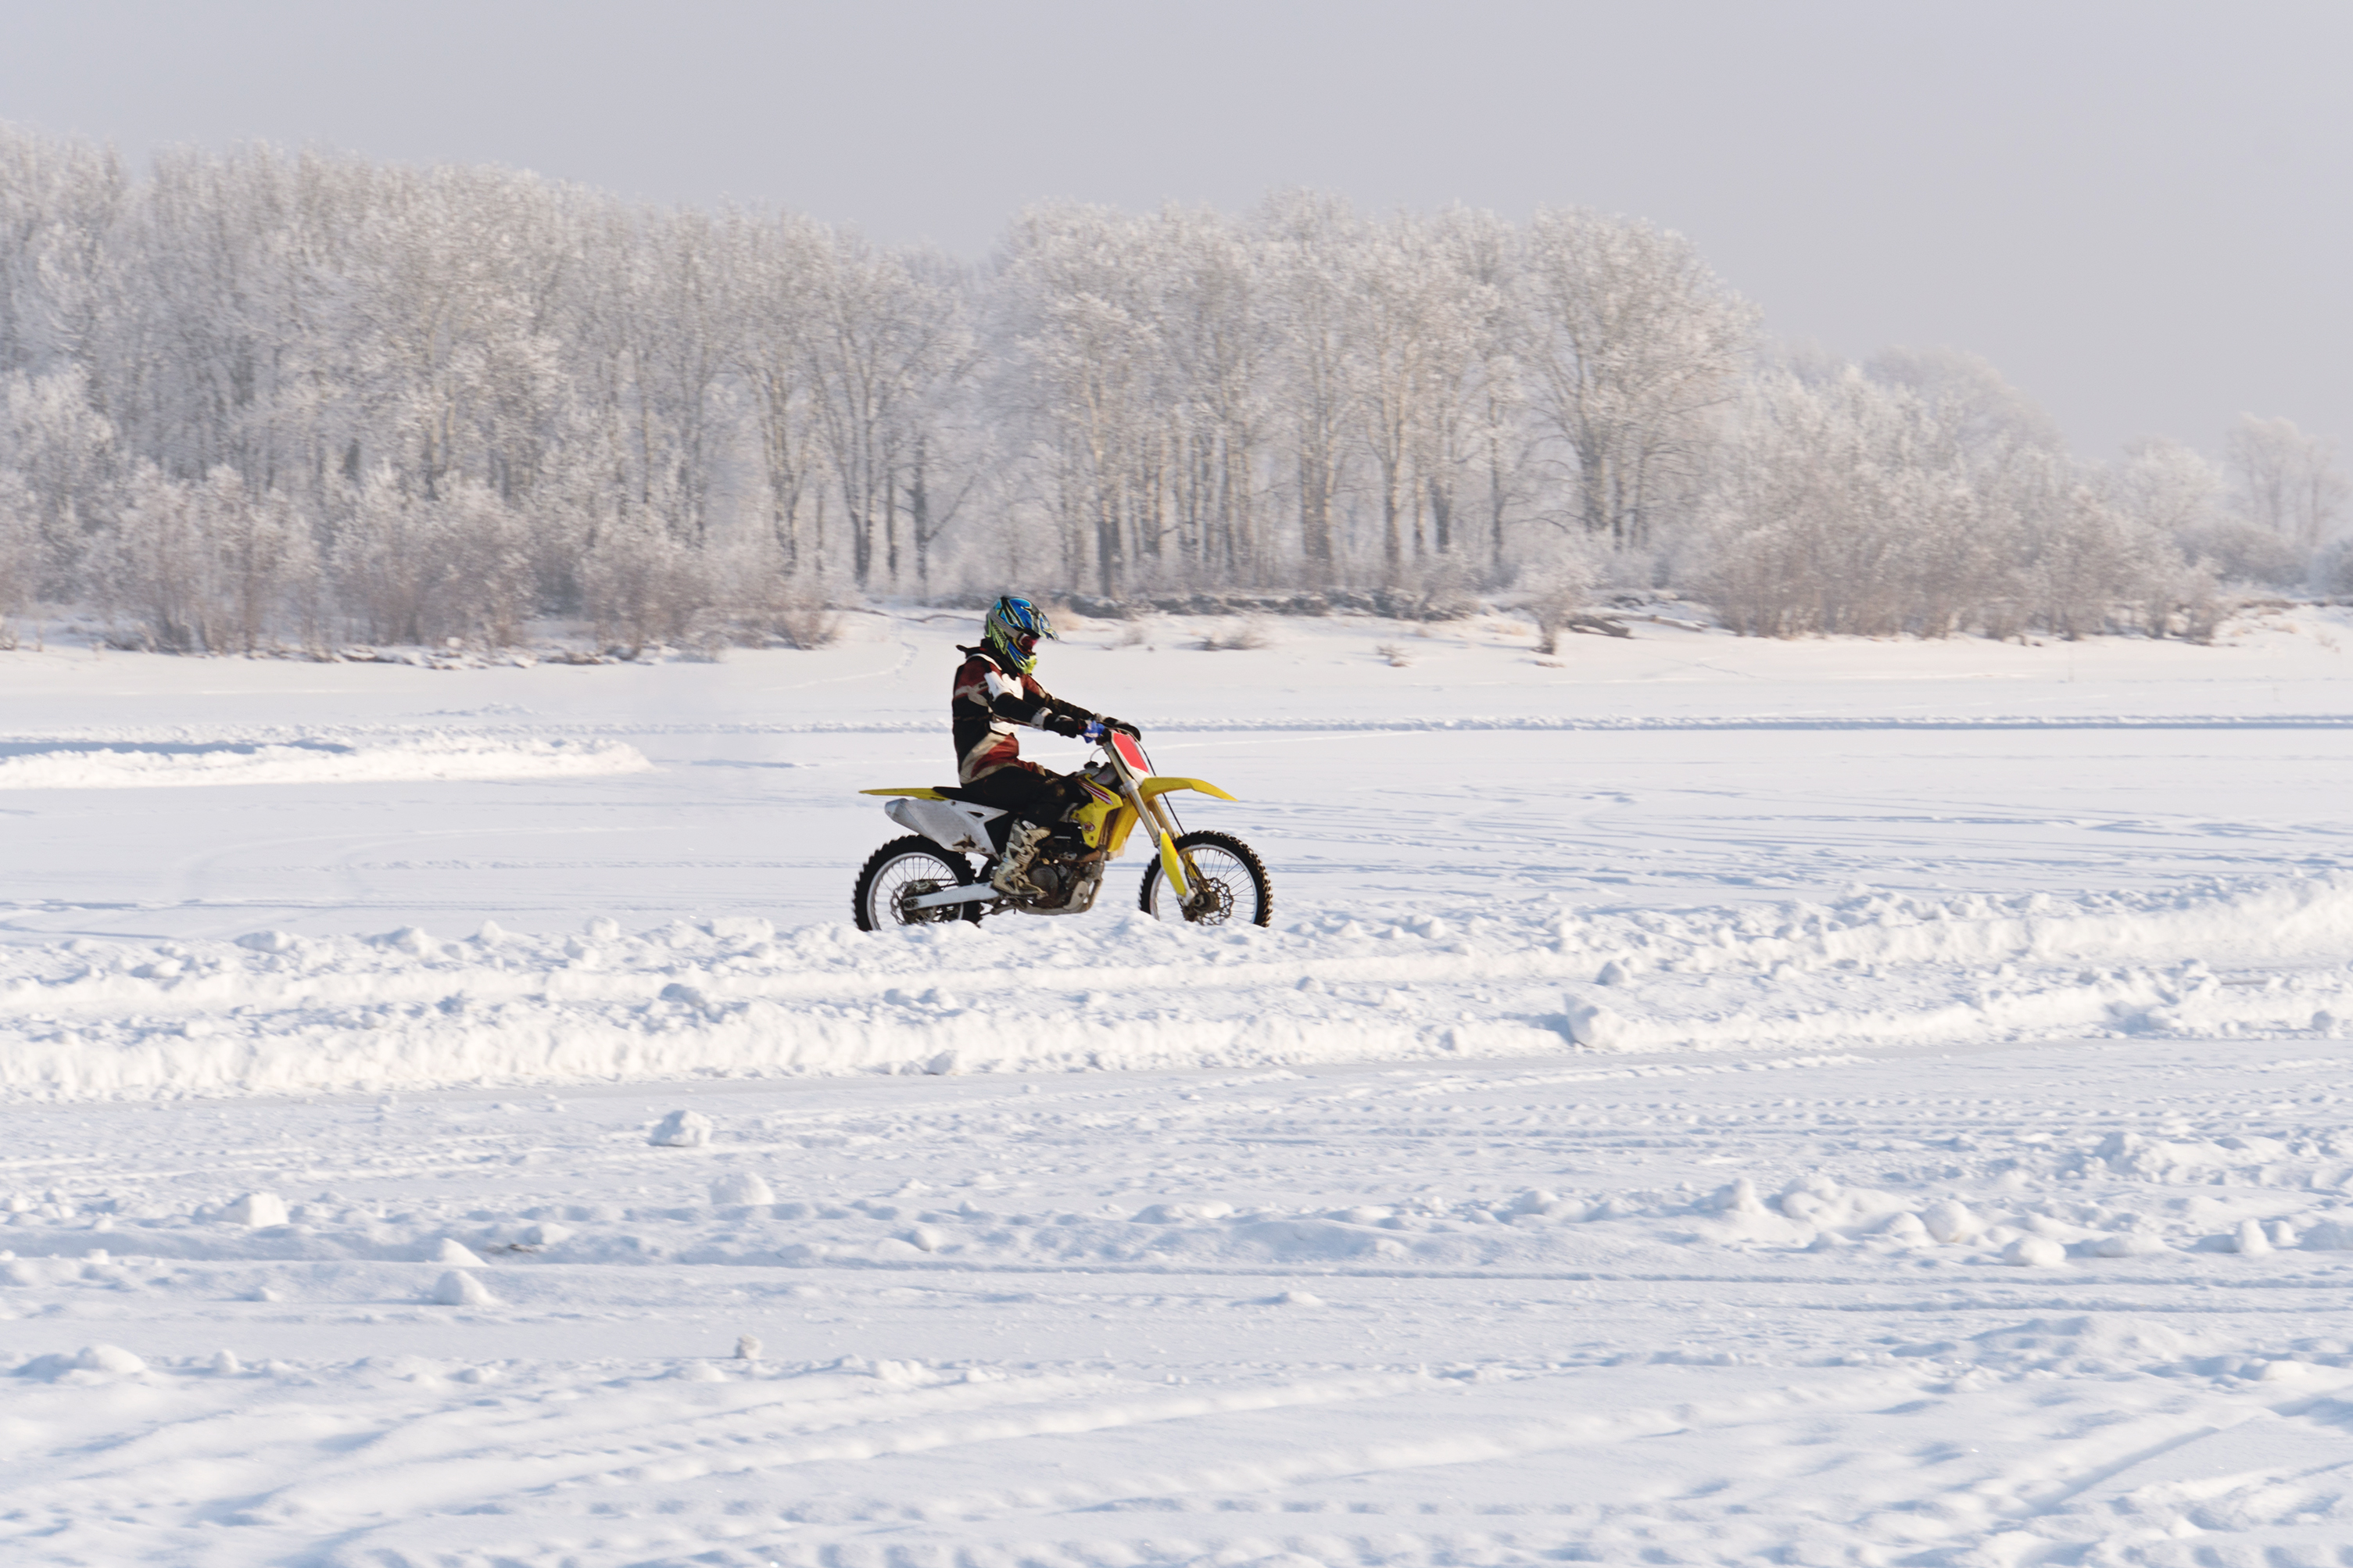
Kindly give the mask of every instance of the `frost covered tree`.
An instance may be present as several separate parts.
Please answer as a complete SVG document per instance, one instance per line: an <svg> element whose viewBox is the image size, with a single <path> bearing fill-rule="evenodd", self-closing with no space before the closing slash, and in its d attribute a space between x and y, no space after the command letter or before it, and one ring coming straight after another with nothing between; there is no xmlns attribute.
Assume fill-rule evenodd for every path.
<svg viewBox="0 0 2353 1568"><path fill-rule="evenodd" d="M1495 315L1491 288L1464 269L1440 224L1406 216L1372 228L1353 251L1349 335L1356 347L1356 401L1377 488L1383 564L1389 578L1397 578L1409 557L1451 556L1455 547L1455 496L1461 482L1474 369L1480 363L1484 327Z"/></svg>
<svg viewBox="0 0 2353 1568"><path fill-rule="evenodd" d="M1761 374L1734 411L1714 493L1708 590L1735 627L1753 635L1950 635L1970 623L1987 605L2014 593L2016 499L1979 481L1957 437L1930 404L1910 389L1885 384L1853 366L1812 366Z"/></svg>
<svg viewBox="0 0 2353 1568"><path fill-rule="evenodd" d="M117 221L132 198L132 183L113 150L42 135L0 122L0 374L47 371L99 353L109 326L117 272Z"/></svg>
<svg viewBox="0 0 2353 1568"><path fill-rule="evenodd" d="M2169 453L2154 453L2123 482L2080 472L2059 447L2048 420L1988 367L1966 356L1892 352L1862 367L1800 354L1755 374L1731 415L1707 500L1711 535L1700 584L1729 625L1753 635L1948 636L1972 628L2005 637L2037 628L2068 639L2122 624L2163 632L2205 591L2167 531L2195 521L2194 477Z"/></svg>
<svg viewBox="0 0 2353 1568"><path fill-rule="evenodd" d="M1979 470L2001 467L2017 458L2063 454L2065 445L2054 420L1980 356L1947 348L1922 349L1895 345L1873 355L1862 368L1871 380L1882 385L1902 390L1919 401L1941 434L1941 439Z"/></svg>
<svg viewBox="0 0 2353 1568"><path fill-rule="evenodd" d="M727 230L742 312L733 347L733 367L760 476L763 521L787 574L807 567L821 576L826 567L824 468L816 420L811 371L814 279L829 239L820 226L787 216L772 219L733 214Z"/></svg>
<svg viewBox="0 0 2353 1568"><path fill-rule="evenodd" d="M1271 199L1261 213L1270 266L1275 339L1275 389L1287 458L1282 468L1295 499L1296 532L1306 582L1320 585L1341 580L1351 554L1345 505L1349 426L1356 404L1355 350L1348 330L1348 281L1345 254L1357 236L1355 214L1339 200L1294 190Z"/></svg>
<svg viewBox="0 0 2353 1568"><path fill-rule="evenodd" d="M2181 442L2150 437L2128 445L2123 460L2106 470L2105 485L2108 502L2152 538L2168 542L2183 556L2189 574L2182 578L2178 596L2201 602L2211 598L2220 582L2277 585L2304 576L2306 559L2275 531L2252 521L2230 506L2223 469Z"/></svg>
<svg viewBox="0 0 2353 1568"><path fill-rule="evenodd" d="M14 472L30 508L40 554L41 589L47 597L70 597L90 531L110 502L118 450L113 426L90 405L89 380L79 366L69 362L37 377L18 369L0 383L0 468Z"/></svg>
<svg viewBox="0 0 2353 1568"><path fill-rule="evenodd" d="M1002 392L1026 416L1039 490L1051 517L1063 571L1113 596L1129 584L1136 565L1155 556L1165 542L1165 488L1169 458L1157 303L1135 222L1099 208L1062 207L1032 210L1017 222L1003 268L1005 342L1011 376Z"/></svg>
<svg viewBox="0 0 2353 1568"><path fill-rule="evenodd" d="M1681 235L1585 209L1541 209L1526 229L1521 261L1521 356L1528 374L1532 406L1573 464L1576 515L1584 529L1621 547L1648 544L1657 521L1704 464L1710 413L1726 403L1751 342L1757 312L1722 284Z"/></svg>
<svg viewBox="0 0 2353 1568"><path fill-rule="evenodd" d="M971 370L971 342L952 267L935 258L891 254L855 234L837 233L819 253L811 286L813 310L807 330L811 417L848 529L852 573L860 588L893 584L914 563L901 510L902 486L919 454L931 455L931 427L945 391Z"/></svg>
<svg viewBox="0 0 2353 1568"><path fill-rule="evenodd" d="M2125 458L2108 472L2112 504L2143 526L2175 540L2193 540L2211 529L2224 510L2225 477L2214 463L2185 444L2160 437L2137 440L2126 447Z"/></svg>
<svg viewBox="0 0 2353 1568"><path fill-rule="evenodd" d="M2335 466L2337 443L2301 431L2292 420L2242 415L2227 432L2226 449L2236 484L2236 501L2243 516L2285 541L2295 551L2309 555L2333 536L2353 494L2353 488Z"/></svg>
<svg viewBox="0 0 2353 1568"><path fill-rule="evenodd" d="M127 638L194 650L358 639L500 644L561 616L615 643L824 636L828 596L1033 588L1114 596L1278 592L1428 613L1470 585L1557 601L1605 583L1706 588L1737 626L1776 635L2084 628L2137 593L2151 628L2180 620L2182 594L2098 565L2123 551L2156 583L2298 580L2343 520L2347 496L2327 446L2283 421L2244 421L2232 437L2229 499L2187 450L2149 448L2101 473L2069 458L2047 419L1979 359L1945 350L1890 349L1860 367L1756 348L1754 314L1680 237L1640 221L1558 207L1519 226L1485 212L1362 214L1329 194L1281 191L1245 213L1042 205L1017 214L990 262L973 268L785 212L650 208L507 170L396 165L330 153L171 149L138 176L88 145L0 126L0 471L10 473L9 595L106 606ZM38 570L25 587L26 515Z"/></svg>
<svg viewBox="0 0 2353 1568"><path fill-rule="evenodd" d="M2022 574L2030 595L2032 622L2062 638L2072 640L2110 628L2119 608L2147 597L2153 572L2168 567L2163 542L2140 535L2128 520L2105 504L2089 485L2071 485L2057 505L2028 536Z"/></svg>
<svg viewBox="0 0 2353 1568"><path fill-rule="evenodd" d="M11 469L0 468L0 630L4 630L8 618L22 612L37 599L42 577L42 536L32 492L20 475Z"/></svg>
<svg viewBox="0 0 2353 1568"><path fill-rule="evenodd" d="M1275 558L1263 508L1271 482L1267 470L1274 413L1269 284L1261 241L1247 225L1216 212L1170 207L1152 220L1151 247L1160 262L1155 310L1163 366L1160 384L1171 433L1168 565L1183 580L1254 584L1263 581Z"/></svg>

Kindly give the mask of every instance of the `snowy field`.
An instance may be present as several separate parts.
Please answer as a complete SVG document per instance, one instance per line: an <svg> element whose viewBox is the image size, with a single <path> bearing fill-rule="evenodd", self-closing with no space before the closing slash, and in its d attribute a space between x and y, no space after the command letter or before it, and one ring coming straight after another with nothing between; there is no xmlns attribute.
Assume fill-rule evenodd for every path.
<svg viewBox="0 0 2353 1568"><path fill-rule="evenodd" d="M1510 623L1285 622L1264 649L1202 651L1210 623L1081 624L1040 671L1063 694L1142 723L1157 763L1239 795L1184 809L1259 847L1276 877L1271 930L1197 934L1134 913L1134 854L1090 915L862 936L846 919L855 867L896 829L859 787L945 782L944 692L967 616L860 615L839 647L666 665L451 668L0 653L0 1563L474 1568L1620 1563L1978 1565L2353 1563L2352 713L2342 610L2242 619L2220 644L1758 643L1652 620L1539 660Z"/></svg>

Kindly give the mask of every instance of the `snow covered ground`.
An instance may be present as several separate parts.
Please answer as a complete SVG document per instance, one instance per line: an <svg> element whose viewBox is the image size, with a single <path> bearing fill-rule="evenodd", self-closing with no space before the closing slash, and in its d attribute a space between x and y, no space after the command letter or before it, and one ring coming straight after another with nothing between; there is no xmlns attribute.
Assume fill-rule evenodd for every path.
<svg viewBox="0 0 2353 1568"><path fill-rule="evenodd" d="M76 1563L987 1568L1017 1563L2284 1563L2353 1562L2353 795L2345 613L2298 609L2244 620L2221 645L1763 644L1654 621L1537 659L1509 623L1282 622L1266 649L1201 651L1207 623L1082 624L1042 671L1058 690L1143 723L1158 763L1241 796L1187 811L1258 846L1277 878L1274 928L1204 936L1133 913L1134 857L1088 916L865 936L846 921L855 866L895 829L857 788L944 778L944 692L965 616L863 616L842 647L700 664L464 668L0 654L0 1097L1 1562Z"/></svg>

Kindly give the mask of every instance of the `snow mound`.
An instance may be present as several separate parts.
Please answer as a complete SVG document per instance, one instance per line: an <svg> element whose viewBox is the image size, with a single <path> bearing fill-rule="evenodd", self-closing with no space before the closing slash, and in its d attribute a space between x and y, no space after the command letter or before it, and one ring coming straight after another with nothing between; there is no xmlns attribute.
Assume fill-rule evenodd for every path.
<svg viewBox="0 0 2353 1568"><path fill-rule="evenodd" d="M2018 1237L2008 1244L2001 1254L2003 1263L2021 1267L2057 1267L2066 1260L2066 1253L2063 1246L2041 1236L2028 1235Z"/></svg>
<svg viewBox="0 0 2353 1568"><path fill-rule="evenodd" d="M609 774L649 771L653 764L632 745L607 741L502 739L431 734L382 741L299 740L282 742L149 742L132 741L62 742L39 750L39 742L12 742L0 756L0 789L118 789L232 784L301 784L432 781L475 781Z"/></svg>
<svg viewBox="0 0 2353 1568"><path fill-rule="evenodd" d="M289 1219L288 1206L280 1196L268 1192L253 1192L242 1195L227 1205L223 1216L233 1222L258 1228L286 1225Z"/></svg>
<svg viewBox="0 0 2353 1568"><path fill-rule="evenodd" d="M775 1202L775 1194L765 1180L755 1172L738 1172L726 1174L713 1180L710 1184L710 1198L714 1206L769 1205Z"/></svg>
<svg viewBox="0 0 2353 1568"><path fill-rule="evenodd" d="M480 1307L499 1304L496 1297L473 1274L453 1269L442 1274L431 1294L431 1301L447 1306Z"/></svg>
<svg viewBox="0 0 2353 1568"><path fill-rule="evenodd" d="M71 1356L53 1352L34 1358L16 1370L16 1375L52 1383L72 1373L95 1373L120 1376L144 1371L147 1363L135 1353L117 1346L102 1343L85 1347Z"/></svg>
<svg viewBox="0 0 2353 1568"><path fill-rule="evenodd" d="M649 1138L649 1143L658 1146L682 1147L703 1147L711 1142L713 1125L709 1118L692 1110L678 1110L670 1112L654 1129Z"/></svg>

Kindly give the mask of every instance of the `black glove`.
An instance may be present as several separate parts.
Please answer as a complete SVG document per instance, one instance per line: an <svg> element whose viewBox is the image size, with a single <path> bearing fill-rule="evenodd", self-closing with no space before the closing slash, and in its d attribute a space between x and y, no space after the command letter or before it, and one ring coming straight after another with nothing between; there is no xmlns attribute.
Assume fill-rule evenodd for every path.
<svg viewBox="0 0 2353 1568"><path fill-rule="evenodd" d="M1131 723L1106 715L1099 718L1098 721L1107 729L1124 734L1133 739L1140 739L1141 732L1138 727Z"/></svg>
<svg viewBox="0 0 2353 1568"><path fill-rule="evenodd" d="M1054 713L1045 718L1040 727L1060 736L1075 738L1083 733L1087 721L1073 715L1063 713Z"/></svg>

